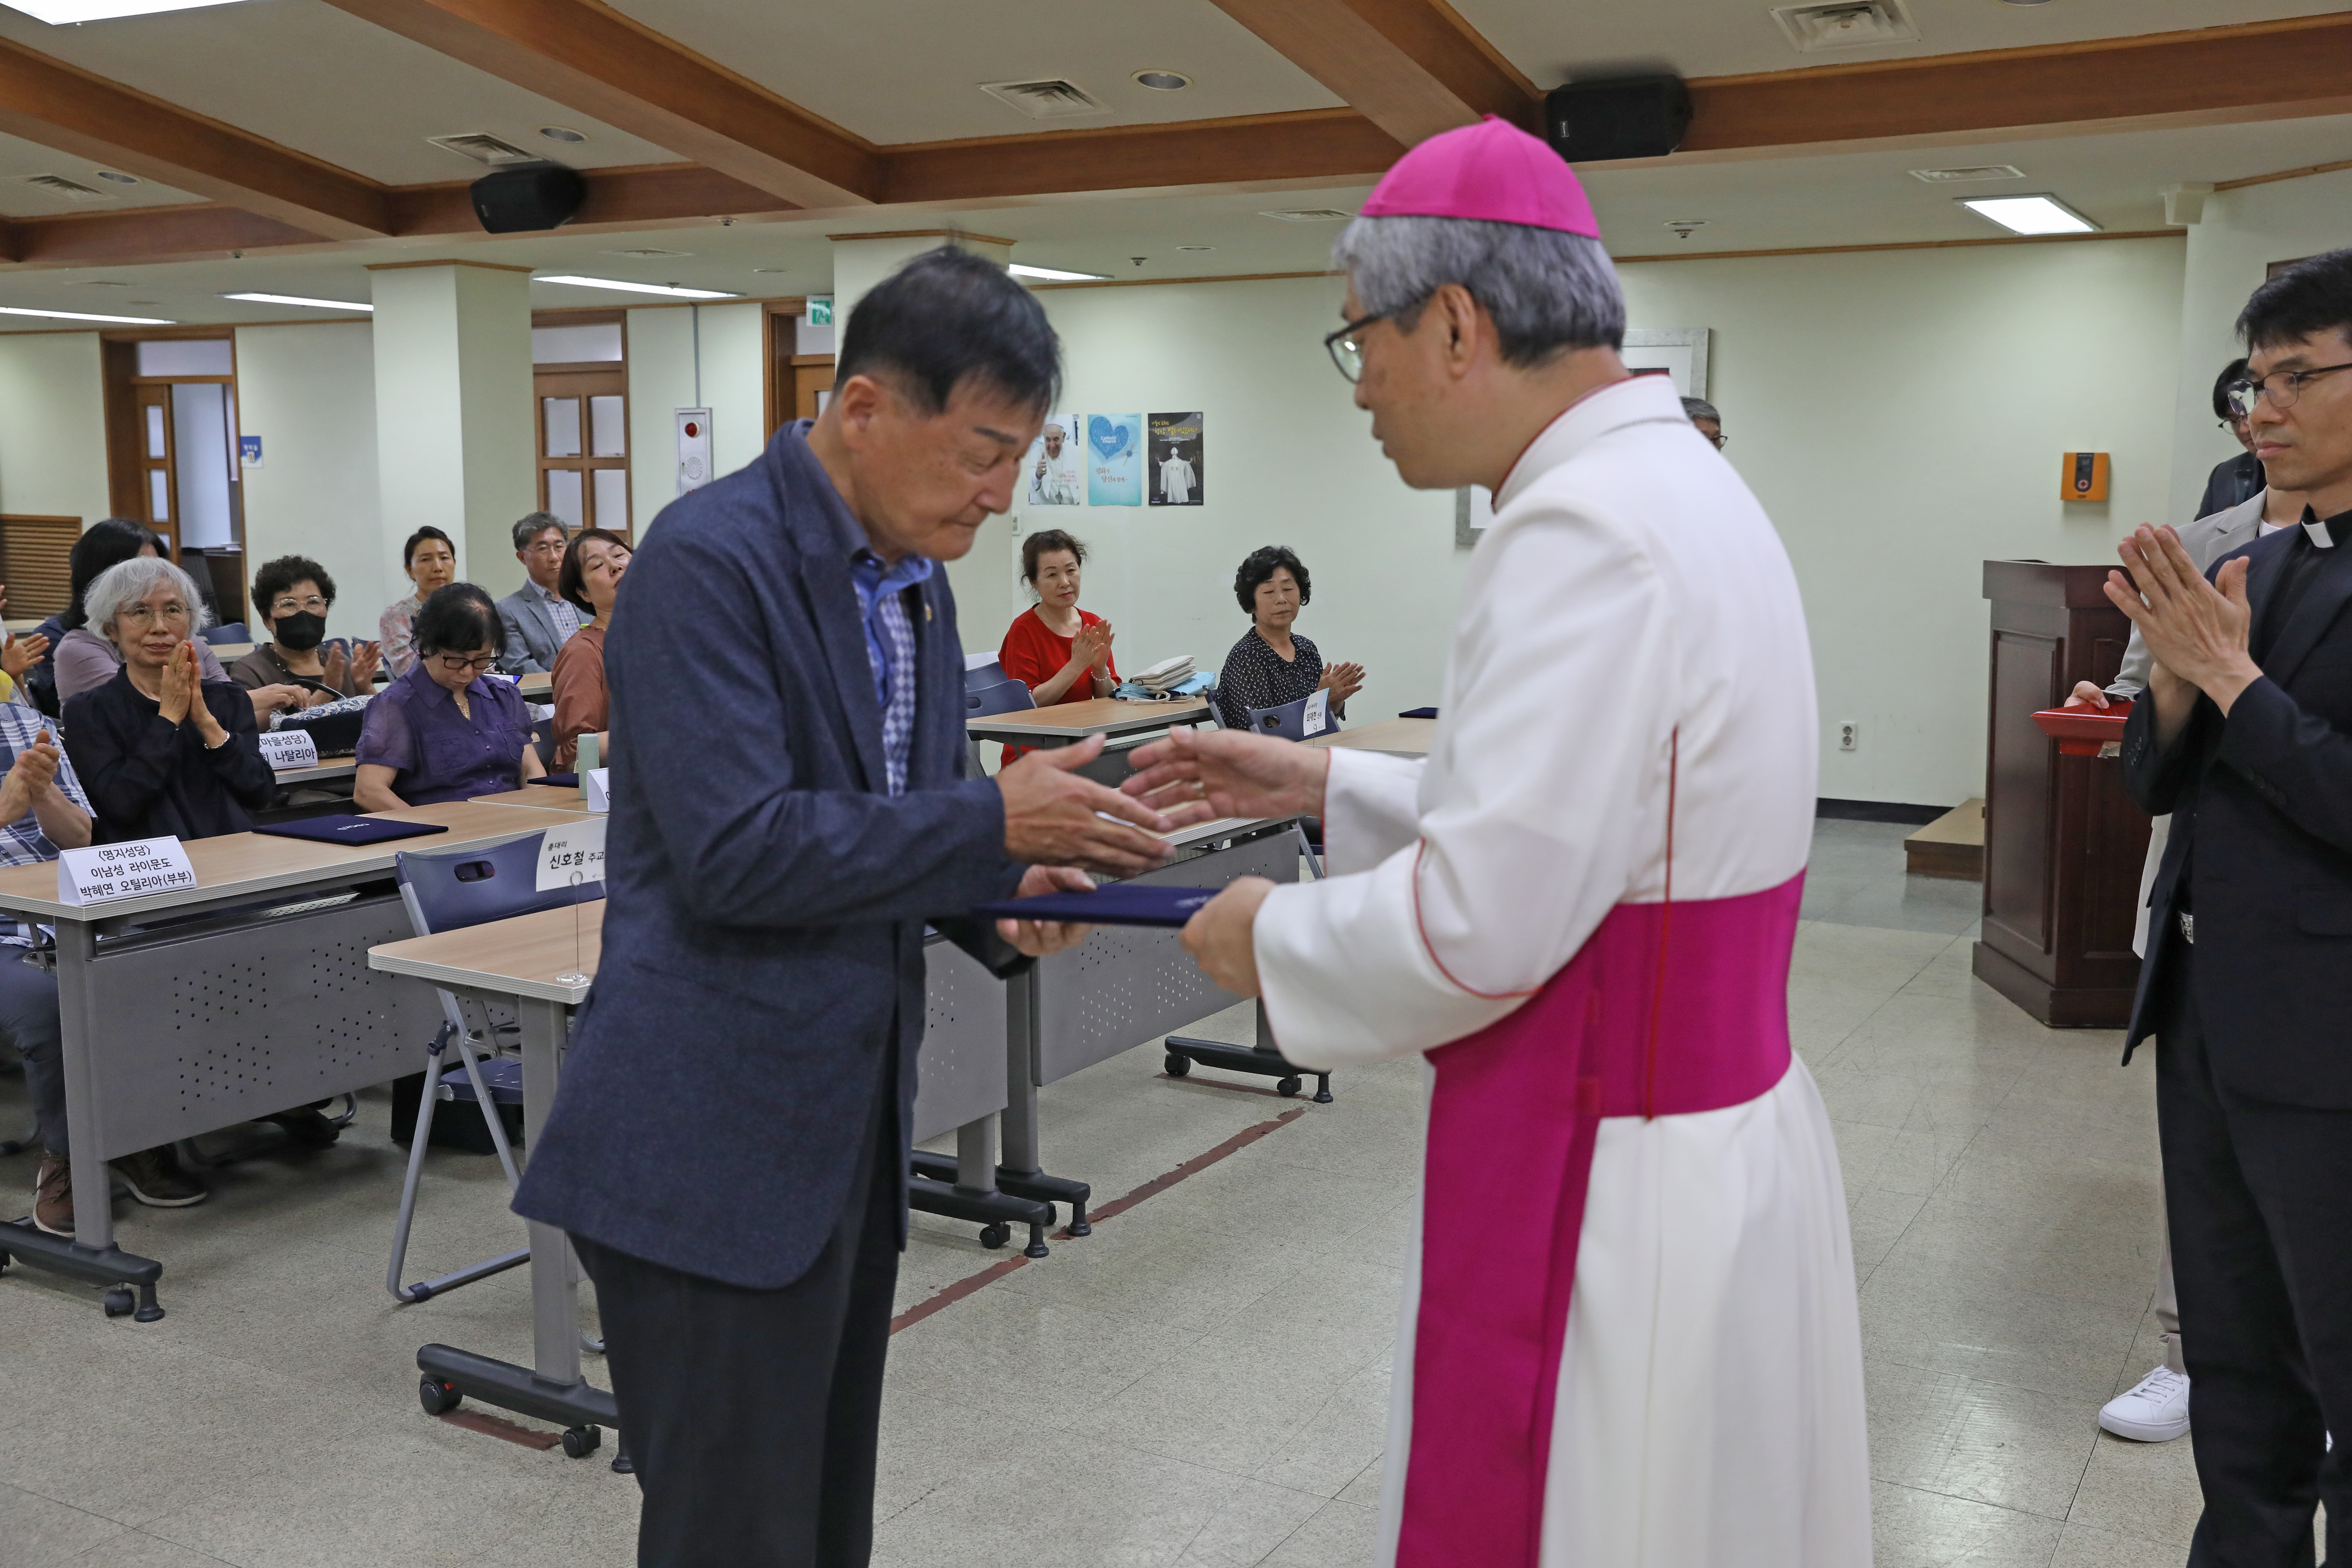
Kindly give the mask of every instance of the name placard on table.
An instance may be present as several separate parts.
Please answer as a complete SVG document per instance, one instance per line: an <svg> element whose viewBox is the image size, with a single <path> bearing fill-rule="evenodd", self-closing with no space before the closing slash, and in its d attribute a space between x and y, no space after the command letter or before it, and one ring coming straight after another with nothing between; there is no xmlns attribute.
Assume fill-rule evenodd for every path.
<svg viewBox="0 0 2352 1568"><path fill-rule="evenodd" d="M581 785L586 810L597 813L606 813L610 810L609 769L600 767L587 770L581 774Z"/></svg>
<svg viewBox="0 0 2352 1568"><path fill-rule="evenodd" d="M165 836L144 840L61 850L58 860L58 902L72 906L80 906L197 887L198 880L179 837Z"/></svg>
<svg viewBox="0 0 2352 1568"><path fill-rule="evenodd" d="M602 883L604 878L606 819L581 820L563 826L547 829L543 835L534 889L542 892L583 883Z"/></svg>
<svg viewBox="0 0 2352 1568"><path fill-rule="evenodd" d="M280 730L262 732L258 737L262 755L275 771L317 767L320 760L313 738L307 730Z"/></svg>

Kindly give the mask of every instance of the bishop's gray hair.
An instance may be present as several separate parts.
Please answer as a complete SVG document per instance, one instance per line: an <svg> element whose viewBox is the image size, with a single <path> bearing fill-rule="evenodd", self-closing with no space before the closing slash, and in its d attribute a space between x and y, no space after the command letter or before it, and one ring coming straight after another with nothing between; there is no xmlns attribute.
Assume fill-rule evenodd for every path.
<svg viewBox="0 0 2352 1568"><path fill-rule="evenodd" d="M192 577L177 565L159 557L135 556L108 568L87 589L84 603L89 625L120 645L113 623L127 607L143 600L158 587L169 586L180 595L190 611L189 633L192 637L206 624L207 611Z"/></svg>
<svg viewBox="0 0 2352 1568"><path fill-rule="evenodd" d="M1413 331L1427 300L1444 283L1461 284L1495 321L1505 363L1523 367L1537 365L1569 349L1622 346L1626 317L1614 266L1599 240L1559 231L1496 221L1397 216L1354 218L1334 247L1334 264L1349 273L1363 310L1392 319L1402 331Z"/></svg>

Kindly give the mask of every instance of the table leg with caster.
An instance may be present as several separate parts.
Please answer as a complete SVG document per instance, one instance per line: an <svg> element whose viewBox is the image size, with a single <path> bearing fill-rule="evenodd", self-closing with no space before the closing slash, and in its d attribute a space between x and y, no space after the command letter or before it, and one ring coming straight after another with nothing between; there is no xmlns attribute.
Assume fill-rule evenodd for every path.
<svg viewBox="0 0 2352 1568"><path fill-rule="evenodd" d="M1328 1072L1302 1069L1288 1061L1266 1043L1273 1038L1262 999L1256 1005L1256 1033L1260 1044L1249 1047L1175 1035L1165 1038L1164 1069L1170 1077L1186 1077L1195 1062L1224 1070L1276 1078L1276 1091L1286 1098L1296 1097L1304 1089L1302 1072L1312 1072L1318 1082L1315 1103L1332 1103Z"/></svg>

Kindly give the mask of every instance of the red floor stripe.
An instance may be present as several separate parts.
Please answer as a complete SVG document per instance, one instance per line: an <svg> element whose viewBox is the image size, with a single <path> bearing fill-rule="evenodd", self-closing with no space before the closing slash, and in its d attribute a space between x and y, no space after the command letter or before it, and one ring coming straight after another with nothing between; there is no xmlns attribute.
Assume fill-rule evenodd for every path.
<svg viewBox="0 0 2352 1568"><path fill-rule="evenodd" d="M1090 1210L1089 1218L1096 1225L1113 1218L1304 1116L1307 1108L1300 1105L1271 1120L1248 1128L1170 1172L1149 1181L1119 1198ZM976 1274L956 1281L896 1316L890 1330L894 1335L1028 1264L1032 1260L1023 1255L1004 1259ZM1066 1228L1055 1234L1057 1240L1074 1240Z"/></svg>
<svg viewBox="0 0 2352 1568"><path fill-rule="evenodd" d="M556 1447L562 1440L557 1433L526 1427L468 1406L439 1415L439 1419L450 1425L497 1437L528 1447L543 1450Z"/></svg>

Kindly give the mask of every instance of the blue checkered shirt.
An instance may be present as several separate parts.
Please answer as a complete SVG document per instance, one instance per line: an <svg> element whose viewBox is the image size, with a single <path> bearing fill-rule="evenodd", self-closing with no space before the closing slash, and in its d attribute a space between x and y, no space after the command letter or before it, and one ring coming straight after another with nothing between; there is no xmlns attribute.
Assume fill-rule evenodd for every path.
<svg viewBox="0 0 2352 1568"><path fill-rule="evenodd" d="M935 569L933 561L912 553L887 566L869 550L862 547L852 556L852 577L859 600L871 671L882 716L882 733L888 795L898 796L905 792L917 707L917 642L903 591L928 579Z"/></svg>
<svg viewBox="0 0 2352 1568"><path fill-rule="evenodd" d="M52 741L62 742L57 724L32 708L18 702L0 703L0 774L12 768L19 752L34 744L44 729L49 731ZM13 867L55 861L59 848L47 837L37 817L28 811L20 820L0 826L0 865ZM88 813L91 808L68 760L60 754L56 783L68 800ZM0 945L33 946L38 939L33 929L20 921L0 920Z"/></svg>

